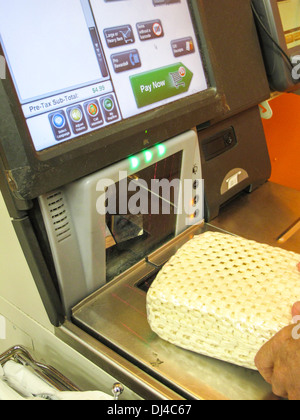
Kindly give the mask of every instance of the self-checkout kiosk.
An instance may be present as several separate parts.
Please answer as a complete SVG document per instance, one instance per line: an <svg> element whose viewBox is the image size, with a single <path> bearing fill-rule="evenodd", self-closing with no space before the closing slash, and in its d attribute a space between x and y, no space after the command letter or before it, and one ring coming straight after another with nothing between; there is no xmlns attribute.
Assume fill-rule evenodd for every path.
<svg viewBox="0 0 300 420"><path fill-rule="evenodd" d="M145 301L149 285L163 264L194 234L219 228L209 223L217 217L227 203L252 196L269 178L271 169L258 104L271 96L250 0L97 0L9 1L0 0L0 53L5 59L5 77L0 82L0 138L1 190L15 230L55 335L96 365L112 375L143 398L240 399L264 399L271 396L270 388L257 373L189 353L163 342L152 333L147 323ZM166 196L162 193L164 181L173 187Z"/></svg>
<svg viewBox="0 0 300 420"><path fill-rule="evenodd" d="M299 90L300 86L300 75L299 71L300 51L300 21L299 19L300 5L298 0L253 0L252 7L254 14L260 39L263 54L270 85L273 90L279 92L293 92Z"/></svg>

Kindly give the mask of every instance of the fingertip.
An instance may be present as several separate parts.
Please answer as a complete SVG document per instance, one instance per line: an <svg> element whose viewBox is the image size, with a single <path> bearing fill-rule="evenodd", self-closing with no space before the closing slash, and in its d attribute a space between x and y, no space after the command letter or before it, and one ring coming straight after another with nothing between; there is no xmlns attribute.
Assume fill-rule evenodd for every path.
<svg viewBox="0 0 300 420"><path fill-rule="evenodd" d="M299 301L295 303L292 308L292 316L293 318L300 315L300 303Z"/></svg>

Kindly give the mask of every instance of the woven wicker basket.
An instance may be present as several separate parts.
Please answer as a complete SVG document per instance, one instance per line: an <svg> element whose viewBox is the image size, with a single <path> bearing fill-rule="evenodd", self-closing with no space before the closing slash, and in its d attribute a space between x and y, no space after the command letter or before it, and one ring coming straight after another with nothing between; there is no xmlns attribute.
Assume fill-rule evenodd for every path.
<svg viewBox="0 0 300 420"><path fill-rule="evenodd" d="M163 339L180 347L208 356L255 370L254 359L261 346L280 330L291 323L291 306L300 299L300 274L297 268L300 259L300 255L230 235L209 232L196 237L183 246L159 273L147 296L147 304L148 320L152 330Z"/></svg>

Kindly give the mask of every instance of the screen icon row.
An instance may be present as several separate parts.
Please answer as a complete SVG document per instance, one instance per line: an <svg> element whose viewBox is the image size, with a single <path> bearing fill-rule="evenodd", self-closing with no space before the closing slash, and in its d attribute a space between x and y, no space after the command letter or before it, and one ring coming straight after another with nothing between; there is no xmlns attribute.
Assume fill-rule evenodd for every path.
<svg viewBox="0 0 300 420"><path fill-rule="evenodd" d="M106 124L112 123L120 118L118 108L113 95L108 95L99 99L92 99L81 104L75 105L63 110L59 110L50 114L49 115L49 119L56 141L62 141L72 136L72 133L78 135L91 129L96 129Z"/></svg>

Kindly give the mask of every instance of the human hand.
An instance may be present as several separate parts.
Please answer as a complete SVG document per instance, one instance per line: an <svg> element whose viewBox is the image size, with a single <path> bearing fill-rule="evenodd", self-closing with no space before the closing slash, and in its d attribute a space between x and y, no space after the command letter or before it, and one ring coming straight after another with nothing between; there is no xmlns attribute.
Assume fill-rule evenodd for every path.
<svg viewBox="0 0 300 420"><path fill-rule="evenodd" d="M261 348L255 359L256 366L260 373L266 381L272 385L272 389L274 394L280 397L287 398L290 400L300 400L300 337L295 339L295 331L299 331L299 324L297 327L293 324L283 329ZM292 308L292 317L300 317L300 302L296 302ZM298 267L300 272L300 263Z"/></svg>

